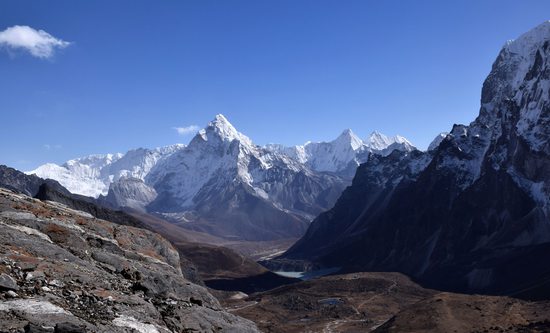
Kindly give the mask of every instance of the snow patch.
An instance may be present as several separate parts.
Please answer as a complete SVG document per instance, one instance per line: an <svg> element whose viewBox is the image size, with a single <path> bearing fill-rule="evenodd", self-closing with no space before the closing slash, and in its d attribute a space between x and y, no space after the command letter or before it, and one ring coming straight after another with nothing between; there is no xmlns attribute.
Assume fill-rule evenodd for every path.
<svg viewBox="0 0 550 333"><path fill-rule="evenodd" d="M120 327L125 327L133 329L140 333L160 333L156 325L143 323L139 321L133 317L124 315L121 315L113 320L113 325Z"/></svg>
<svg viewBox="0 0 550 333"><path fill-rule="evenodd" d="M73 315L62 308L51 303L47 301L42 301L31 299L19 299L21 300L16 300L0 302L0 311L10 311L12 310L19 311L30 314L58 314Z"/></svg>

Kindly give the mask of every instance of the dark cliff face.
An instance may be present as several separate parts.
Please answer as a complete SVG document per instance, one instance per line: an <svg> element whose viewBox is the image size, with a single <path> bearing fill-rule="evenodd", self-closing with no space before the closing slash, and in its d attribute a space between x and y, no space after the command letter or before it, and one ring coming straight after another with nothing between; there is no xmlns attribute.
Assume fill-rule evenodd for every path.
<svg viewBox="0 0 550 333"><path fill-rule="evenodd" d="M319 216L302 239L285 254L285 258L309 260L320 266L336 266L348 271L367 270L401 271L432 287L473 292L512 293L523 295L539 290L538 296L550 297L550 275L543 260L550 255L550 222L548 209L550 180L550 132L549 57L550 23L545 23L503 48L483 86L480 114L469 126L455 125L450 134L429 156L430 160L416 175L403 173L408 167L397 168L404 177L377 183L374 170L381 170L385 180L391 179L396 163L392 157L370 160L358 169L352 186L346 190L333 209ZM419 166L412 156L405 156L403 165Z"/></svg>
<svg viewBox="0 0 550 333"><path fill-rule="evenodd" d="M0 164L0 186L29 196L35 196L38 192L41 185L45 183L48 183L50 187L53 187L60 191L69 192L61 186L58 182L50 179L46 180L43 179L34 175L28 175L17 170Z"/></svg>
<svg viewBox="0 0 550 333"><path fill-rule="evenodd" d="M346 189L336 203L333 209L319 215L310 226L305 236L296 243L287 253L290 257L295 253L299 253L302 258L307 254L310 259L330 253L334 247L345 245L350 238L366 226L357 222L368 216L372 215L381 210L388 204L387 199L394 191L401 181L408 181L416 176L417 171L410 168L410 161L423 165L429 162L430 154L417 151L413 151L409 153L399 151L395 151L387 157L371 154L368 161L357 168L356 175L351 186Z"/></svg>

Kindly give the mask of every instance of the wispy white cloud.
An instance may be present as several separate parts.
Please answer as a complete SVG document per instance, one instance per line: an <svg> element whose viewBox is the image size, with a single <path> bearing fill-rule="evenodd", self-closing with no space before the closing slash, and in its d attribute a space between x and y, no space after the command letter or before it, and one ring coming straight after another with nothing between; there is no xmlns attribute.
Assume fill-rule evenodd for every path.
<svg viewBox="0 0 550 333"><path fill-rule="evenodd" d="M62 146L58 144L57 145L45 144L43 146L44 149L49 150L58 150L62 148Z"/></svg>
<svg viewBox="0 0 550 333"><path fill-rule="evenodd" d="M198 131L199 130L199 126L195 125L189 125L191 126L181 127L175 127L172 129L176 130L179 135L185 135L192 134Z"/></svg>
<svg viewBox="0 0 550 333"><path fill-rule="evenodd" d="M16 25L8 28L0 32L0 46L8 49L9 50L21 49L27 51L32 55L39 58L51 58L57 49L63 49L70 45L71 43L54 37L48 33L42 30L36 30L28 26L20 26Z"/></svg>

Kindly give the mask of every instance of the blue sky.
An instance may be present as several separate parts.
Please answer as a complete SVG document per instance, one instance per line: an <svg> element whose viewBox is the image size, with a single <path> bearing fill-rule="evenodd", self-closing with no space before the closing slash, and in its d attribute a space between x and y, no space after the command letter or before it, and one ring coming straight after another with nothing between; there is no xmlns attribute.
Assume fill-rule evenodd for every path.
<svg viewBox="0 0 550 333"><path fill-rule="evenodd" d="M289 145L332 139L347 127L363 138L375 129L390 135L401 134L423 149L436 134L450 129L454 123L470 123L478 113L481 85L502 44L550 18L550 1L366 1L118 1L39 1L5 0L0 3L0 31L18 25L41 29L56 38L72 43L44 58L5 46L0 48L0 162L26 171L48 161L60 163L68 159L93 153L121 152L138 147L155 147L179 142L187 143L192 136L178 134L174 128L195 125L202 127L218 113L222 113L242 132L259 144L277 142Z"/></svg>

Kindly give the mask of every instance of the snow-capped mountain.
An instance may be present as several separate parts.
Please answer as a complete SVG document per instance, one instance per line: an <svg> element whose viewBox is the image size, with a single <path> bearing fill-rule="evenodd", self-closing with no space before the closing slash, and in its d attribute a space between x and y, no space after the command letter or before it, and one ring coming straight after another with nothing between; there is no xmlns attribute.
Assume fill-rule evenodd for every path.
<svg viewBox="0 0 550 333"><path fill-rule="evenodd" d="M153 149L147 149L141 148L129 151L125 154L118 153L116 154L92 155L67 161L61 166L51 163L43 165L34 170L26 172L28 174L35 174L39 177L53 179L58 181L72 193L79 194L96 198L102 195L107 195L110 184L122 178L134 178L143 180L153 166L163 159L186 146L180 144L170 145L170 146Z"/></svg>
<svg viewBox="0 0 550 333"><path fill-rule="evenodd" d="M236 130L223 115L219 115L204 129L200 130L186 148L165 161L162 166L154 169L146 178L148 184L166 186L166 192L171 195L172 200L176 200L179 208L187 209L194 205L193 200L200 190L214 177L221 177L251 185L255 182L253 170L249 170L250 163L257 163L260 168L267 169L272 167L272 156L264 154L261 148L253 144L250 139ZM289 169L299 170L300 164L287 158L286 165ZM261 188L255 188L259 196L268 197Z"/></svg>
<svg viewBox="0 0 550 333"><path fill-rule="evenodd" d="M279 145L257 146L249 138L236 130L232 124L222 115L218 115L204 129L200 130L187 146L175 145L154 149L136 149L123 154L93 155L69 161L62 165L47 164L27 173L57 180L73 193L91 196L111 207L127 207L158 213L188 228L204 231L220 236L253 239L268 239L300 236L304 232L308 222L321 212L332 207L340 193L349 182L358 165L367 160L370 153L386 154L394 150L410 151L416 149L405 139L398 136L390 138L376 132L365 143L350 130L346 130L332 142L309 142L302 146L286 147Z"/></svg>
<svg viewBox="0 0 550 333"><path fill-rule="evenodd" d="M335 140L328 142L308 142L303 145L289 147L285 147L281 145L269 144L265 148L271 151L275 151L280 152L308 166L313 170L325 172L338 172L346 168L350 162L355 160L358 154L368 149L365 143L348 128L340 134Z"/></svg>
<svg viewBox="0 0 550 333"><path fill-rule="evenodd" d="M121 157L121 154L107 154L105 155L92 155L79 159L69 160L61 166L53 163L48 163L41 166L34 170L26 172L28 174L33 174L45 179L50 178L58 181L66 188L73 193L89 196L96 197L107 191L110 180L106 179L105 181L101 179L101 169L110 164L115 160Z"/></svg>
<svg viewBox="0 0 550 333"><path fill-rule="evenodd" d="M27 173L57 180L74 193L98 197L101 202L113 207L130 207L136 209L143 209L160 214L189 228L208 232L219 236L250 239L266 239L296 237L303 234L307 225L316 215L332 206L343 189L349 183L337 176L313 170L300 161L280 152L267 149L254 144L249 138L237 131L223 115L219 115L195 136L187 146L177 145L154 149L136 149L123 154L94 155L69 161L63 165L47 164Z"/></svg>
<svg viewBox="0 0 550 333"><path fill-rule="evenodd" d="M266 149L283 153L317 171L334 173L346 178L351 178L360 164L366 162L370 153L385 155L390 154L393 150L410 151L416 149L408 140L401 136L390 137L375 131L370 136L366 141L361 140L351 129L346 129L335 140L328 142L307 142L303 145L288 147L276 144L272 144L266 145Z"/></svg>
<svg viewBox="0 0 550 333"><path fill-rule="evenodd" d="M406 153L394 152L387 156L370 159L358 169L353 185L344 192L334 208L314 220L303 238L283 256L287 259L309 260L320 266L345 266L346 270L382 270L403 272L432 287L466 291L514 294L549 292L543 288L550 279L547 269L547 261L550 253L550 22L546 22L502 47L483 86L479 116L469 125L454 125L449 134L437 137L429 152Z"/></svg>
<svg viewBox="0 0 550 333"><path fill-rule="evenodd" d="M409 141L405 138L403 136L397 135L393 137L389 137L375 130L369 137L365 144L373 151L383 151L393 145L396 147L403 146L398 150L406 151L410 151L415 149L414 145Z"/></svg>
<svg viewBox="0 0 550 333"><path fill-rule="evenodd" d="M206 128L200 131L191 141L188 146L172 155L164 161L161 166L153 168L144 180L160 194L149 206L152 211L165 212L171 217L183 216L187 226L226 237L232 236L250 239L264 239L289 237L302 234L308 223L314 216L332 205L345 185L344 181L337 177L313 171L303 164L281 153L269 150L253 144L250 139L236 130L223 115L218 115ZM202 220L209 220L207 227Z"/></svg>

